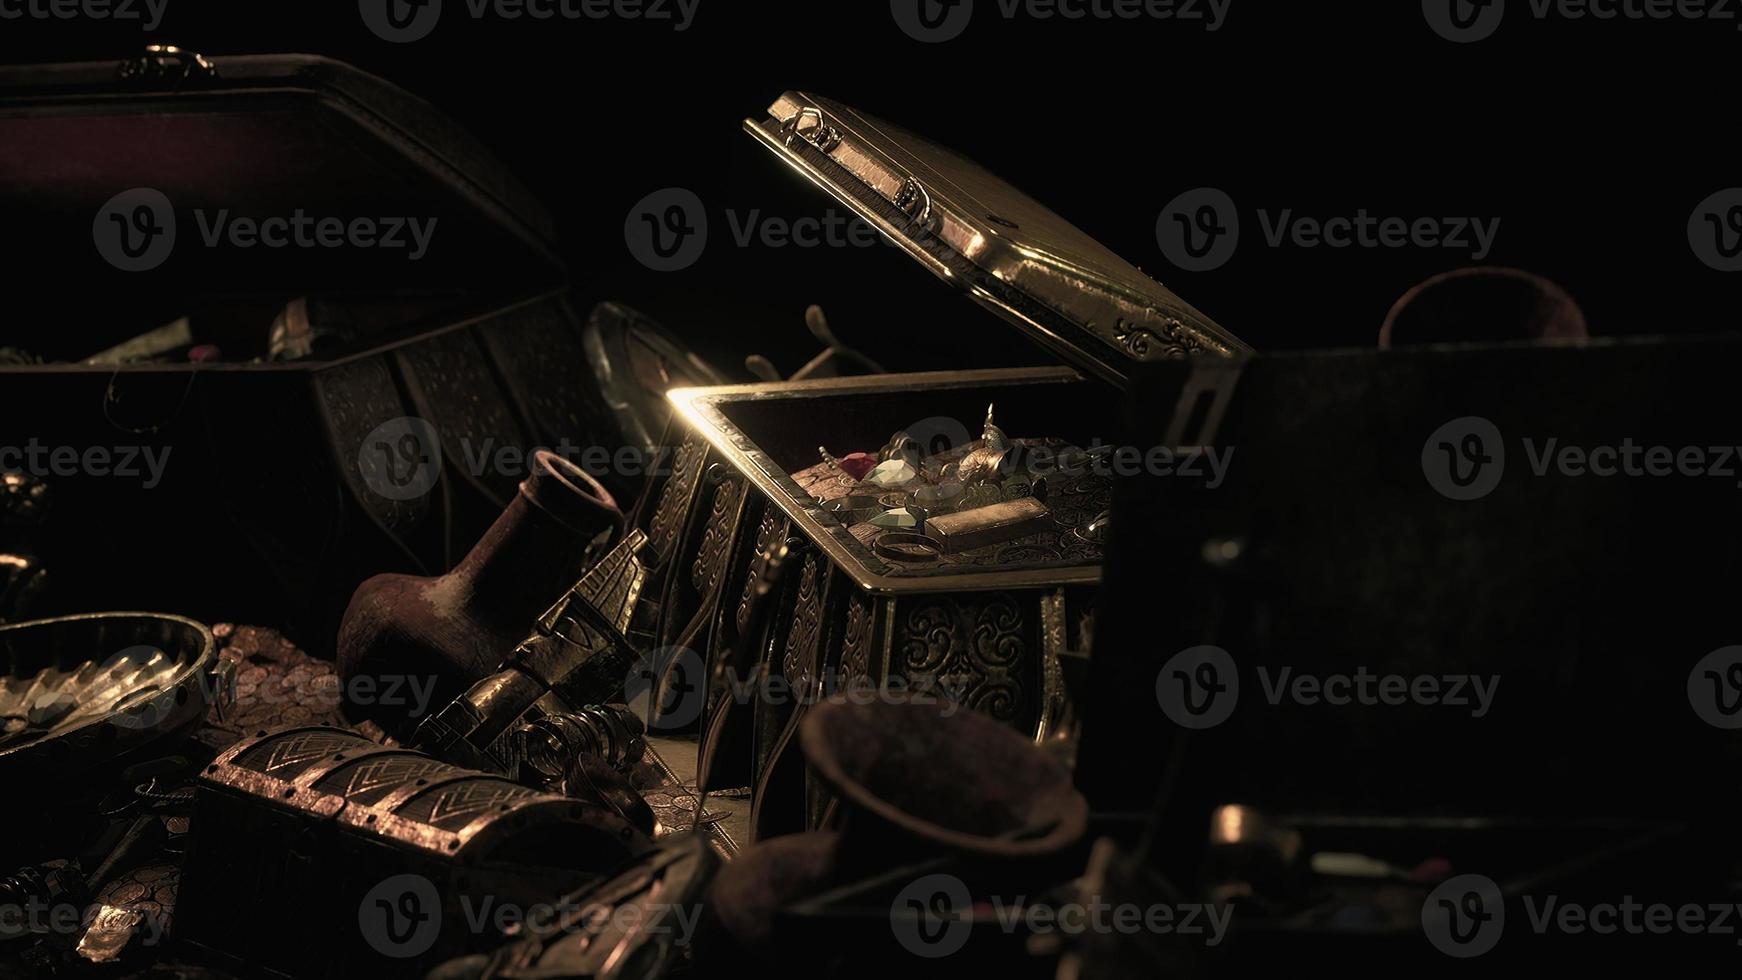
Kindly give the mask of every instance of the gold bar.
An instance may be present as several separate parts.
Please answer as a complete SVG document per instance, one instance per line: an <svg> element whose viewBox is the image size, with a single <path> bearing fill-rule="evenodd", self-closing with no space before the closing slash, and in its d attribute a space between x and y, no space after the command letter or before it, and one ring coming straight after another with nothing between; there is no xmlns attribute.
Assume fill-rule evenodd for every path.
<svg viewBox="0 0 1742 980"><path fill-rule="evenodd" d="M942 553L951 554L988 546L1036 534L1051 526L1050 510L1041 500L1028 497L930 518L925 523L925 533L936 540Z"/></svg>

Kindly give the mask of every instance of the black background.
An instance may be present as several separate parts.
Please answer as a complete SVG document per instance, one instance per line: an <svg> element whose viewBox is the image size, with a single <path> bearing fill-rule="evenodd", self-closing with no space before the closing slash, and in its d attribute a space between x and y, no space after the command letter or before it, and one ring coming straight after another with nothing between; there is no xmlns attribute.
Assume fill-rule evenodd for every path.
<svg viewBox="0 0 1742 980"><path fill-rule="evenodd" d="M726 209L796 218L833 205L741 133L740 123L789 88L824 93L960 149L1035 195L1260 349L1371 345L1389 305L1410 285L1435 272L1476 263L1460 250L1267 248L1257 222L1258 209L1309 216L1500 217L1498 244L1485 263L1521 266L1561 281L1584 306L1597 335L1726 329L1732 278L1703 266L1690 251L1685 230L1692 209L1712 191L1738 184L1731 148L1738 21L1538 20L1517 0L1494 38L1459 46L1432 33L1415 1L1343 5L1235 0L1218 32L1173 20L1004 20L987 0L961 39L929 46L900 32L885 0L703 0L690 30L639 20L473 21L458 0L424 41L389 44L367 30L354 2L169 2L162 27L35 19L0 21L0 59L10 63L118 58L156 41L214 54L310 52L345 60L427 98L489 145L555 214L574 287L583 304L616 298L658 317L732 372L747 352L767 352L788 373L813 351L800 319L805 304L822 303L842 335L899 370L1045 362L1051 359L888 249L735 247ZM1209 274L1168 270L1155 239L1156 216L1176 193L1203 185L1225 189L1242 208L1243 245L1230 263ZM707 203L712 234L706 255L683 273L654 274L629 257L622 234L627 211L648 192L671 185L693 189Z"/></svg>

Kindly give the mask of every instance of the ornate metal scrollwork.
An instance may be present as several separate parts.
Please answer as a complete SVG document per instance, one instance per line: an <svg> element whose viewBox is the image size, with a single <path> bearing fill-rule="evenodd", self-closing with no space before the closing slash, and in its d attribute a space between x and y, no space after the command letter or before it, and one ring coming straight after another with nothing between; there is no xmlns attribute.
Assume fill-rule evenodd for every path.
<svg viewBox="0 0 1742 980"><path fill-rule="evenodd" d="M809 683L822 624L822 590L820 582L821 564L814 553L806 556L799 584L789 635L782 662L782 666L787 679L796 686Z"/></svg>
<svg viewBox="0 0 1742 980"><path fill-rule="evenodd" d="M854 591L848 598L839 669L839 675L842 682L856 682L869 677L869 658L872 635L873 608L871 599L862 592Z"/></svg>
<svg viewBox="0 0 1742 980"><path fill-rule="evenodd" d="M673 471L663 490L648 529L648 538L655 555L662 556L670 554L684 519L692 489L700 473L705 453L700 443L692 439L683 444L677 452L673 464Z"/></svg>
<svg viewBox="0 0 1742 980"><path fill-rule="evenodd" d="M1199 332L1189 328L1176 317L1163 316L1146 324L1139 324L1124 318L1116 318L1112 330L1113 339L1128 353L1141 360L1157 360L1178 359L1197 354L1208 353L1228 354L1228 350L1206 344Z"/></svg>
<svg viewBox="0 0 1742 980"><path fill-rule="evenodd" d="M712 596L724 569L726 554L737 524L737 505L741 496L742 484L737 478L727 478L720 483L715 491L712 507L691 571L691 581L696 591L704 597Z"/></svg>
<svg viewBox="0 0 1742 980"><path fill-rule="evenodd" d="M898 666L911 684L934 683L969 708L1009 723L1018 723L1032 714L1034 655L1033 629L1020 602L1010 594L998 593L975 598L927 597L905 614L899 639Z"/></svg>

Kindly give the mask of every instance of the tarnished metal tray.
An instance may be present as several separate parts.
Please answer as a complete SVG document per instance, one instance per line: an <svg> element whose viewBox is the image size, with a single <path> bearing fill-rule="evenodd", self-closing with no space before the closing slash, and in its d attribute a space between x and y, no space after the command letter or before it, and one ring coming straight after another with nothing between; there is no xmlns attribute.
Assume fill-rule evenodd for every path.
<svg viewBox="0 0 1742 980"><path fill-rule="evenodd" d="M211 630L192 619L166 614L116 612L73 616L0 626L0 782L51 774L60 775L97 765L177 730L204 715L214 694L213 673L218 660Z"/></svg>

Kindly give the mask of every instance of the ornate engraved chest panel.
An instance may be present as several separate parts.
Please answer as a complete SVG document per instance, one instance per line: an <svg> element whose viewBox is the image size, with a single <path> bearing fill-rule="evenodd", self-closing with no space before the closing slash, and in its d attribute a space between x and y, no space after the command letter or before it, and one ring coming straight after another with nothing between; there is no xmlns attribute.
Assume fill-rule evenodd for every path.
<svg viewBox="0 0 1742 980"><path fill-rule="evenodd" d="M295 727L246 737L216 759L201 776L193 821L195 846L187 858L177 913L177 935L224 958L295 976L419 975L440 957L489 946L495 934L489 924L491 906L527 908L593 880L652 844L617 816L570 798L541 793L496 776L455 767L413 750L381 745L350 731L323 727ZM305 944L272 941L287 934L307 936Z"/></svg>

